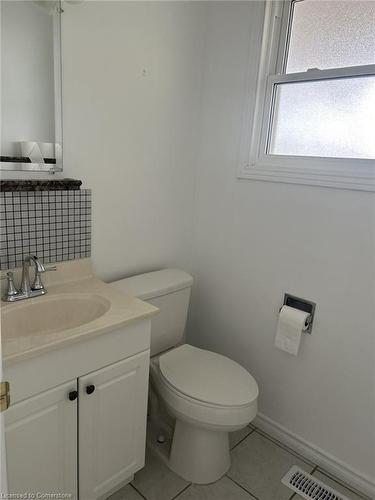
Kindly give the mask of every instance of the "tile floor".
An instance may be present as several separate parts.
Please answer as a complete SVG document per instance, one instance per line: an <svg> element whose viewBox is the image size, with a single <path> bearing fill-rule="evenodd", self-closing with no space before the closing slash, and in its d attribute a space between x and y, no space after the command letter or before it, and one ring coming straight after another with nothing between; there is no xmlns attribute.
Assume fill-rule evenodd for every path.
<svg viewBox="0 0 375 500"><path fill-rule="evenodd" d="M126 486L111 496L109 500L255 500L298 500L302 498L283 485L280 481L292 465L297 465L343 494L352 500L368 500L367 498L331 478L323 471L306 459L294 453L252 425L230 435L232 454L232 466L225 476L215 483L208 485L194 485L189 483L170 471L160 459L148 449L146 456L146 466L136 474L132 483Z"/></svg>

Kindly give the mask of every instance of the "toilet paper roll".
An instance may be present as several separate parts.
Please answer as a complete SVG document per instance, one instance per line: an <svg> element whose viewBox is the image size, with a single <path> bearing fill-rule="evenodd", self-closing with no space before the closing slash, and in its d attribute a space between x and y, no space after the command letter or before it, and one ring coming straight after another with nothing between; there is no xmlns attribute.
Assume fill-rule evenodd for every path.
<svg viewBox="0 0 375 500"><path fill-rule="evenodd" d="M301 333L307 329L306 321L309 316L309 313L284 305L280 310L275 341L275 346L284 351L294 355L298 354L301 337Z"/></svg>

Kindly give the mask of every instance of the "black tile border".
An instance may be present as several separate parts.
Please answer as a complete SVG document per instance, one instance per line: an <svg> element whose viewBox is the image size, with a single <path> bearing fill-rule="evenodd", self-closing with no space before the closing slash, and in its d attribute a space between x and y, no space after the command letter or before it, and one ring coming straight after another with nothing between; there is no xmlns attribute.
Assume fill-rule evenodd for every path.
<svg viewBox="0 0 375 500"><path fill-rule="evenodd" d="M80 190L83 181L75 179L66 178L64 179L55 179L51 180L47 179L22 180L12 179L8 179L0 180L0 192L18 192L25 191L23 192L40 191L61 191Z"/></svg>

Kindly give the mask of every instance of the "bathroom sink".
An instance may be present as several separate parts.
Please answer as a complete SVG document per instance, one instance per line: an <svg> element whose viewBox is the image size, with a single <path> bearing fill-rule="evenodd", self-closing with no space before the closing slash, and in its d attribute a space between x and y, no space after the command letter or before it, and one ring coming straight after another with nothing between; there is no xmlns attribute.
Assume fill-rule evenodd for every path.
<svg viewBox="0 0 375 500"><path fill-rule="evenodd" d="M28 300L17 304L13 304L2 311L2 335L4 339L13 339L21 337L46 335L75 328L95 320L104 315L110 309L110 302L106 298L93 294L77 294L61 294Z"/></svg>
<svg viewBox="0 0 375 500"><path fill-rule="evenodd" d="M77 259L79 260L59 263L56 272L48 274L45 279L47 295L21 300L17 302L1 302L1 339L3 366L8 366L49 352L72 347L77 343L85 341L91 343L98 337L117 331L119 335L126 331L127 324L146 319L157 313L158 309L130 295L126 295L112 286L96 278L93 272L90 259ZM16 283L21 281L21 270L17 270ZM133 339L129 345L129 350L133 344Z"/></svg>

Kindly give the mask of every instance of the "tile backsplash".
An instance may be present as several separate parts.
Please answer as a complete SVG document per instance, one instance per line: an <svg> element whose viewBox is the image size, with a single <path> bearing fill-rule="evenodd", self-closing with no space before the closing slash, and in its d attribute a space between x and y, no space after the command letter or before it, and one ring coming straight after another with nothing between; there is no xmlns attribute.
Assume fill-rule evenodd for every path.
<svg viewBox="0 0 375 500"><path fill-rule="evenodd" d="M36 255L44 263L55 262L89 257L91 253L91 190L63 191L0 192L0 270L18 267L22 265L23 257L28 254Z"/></svg>

